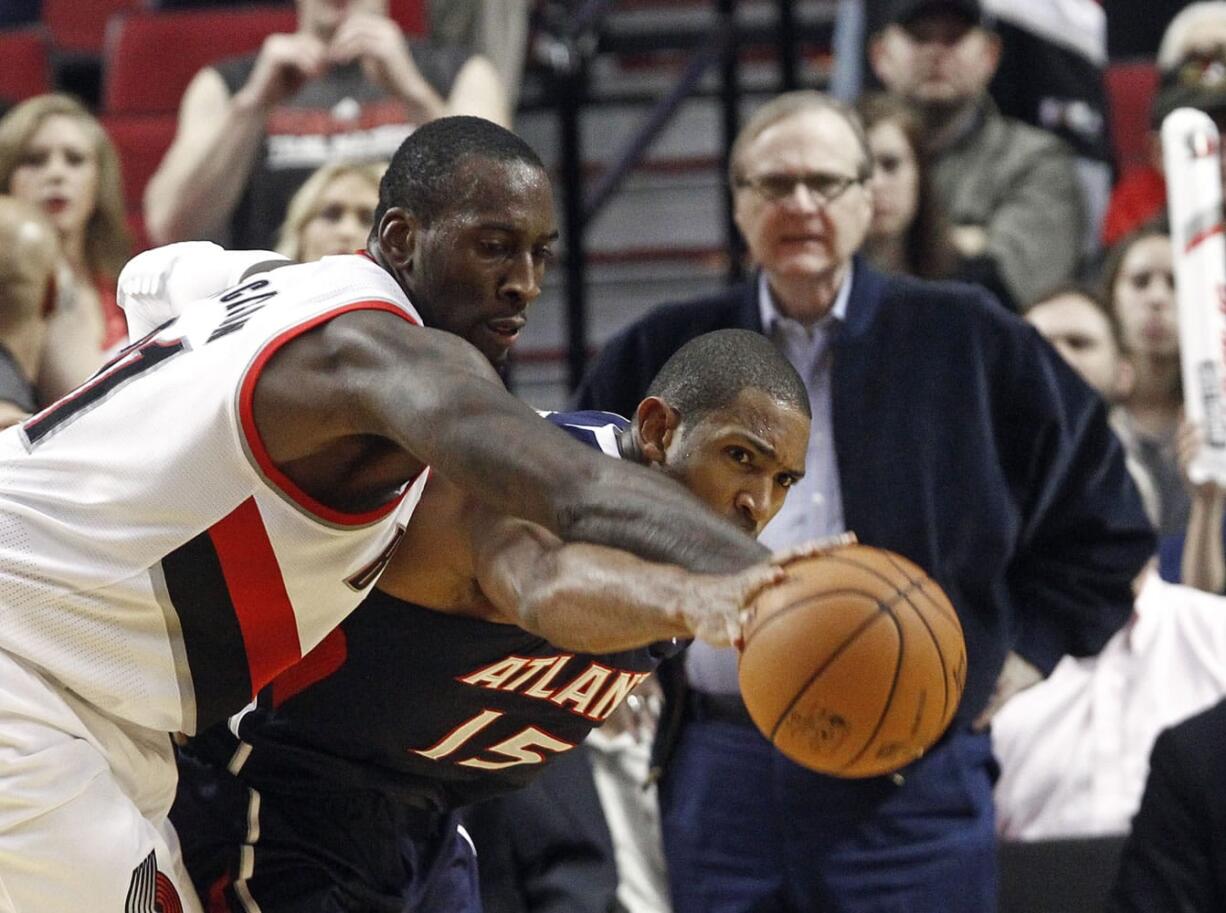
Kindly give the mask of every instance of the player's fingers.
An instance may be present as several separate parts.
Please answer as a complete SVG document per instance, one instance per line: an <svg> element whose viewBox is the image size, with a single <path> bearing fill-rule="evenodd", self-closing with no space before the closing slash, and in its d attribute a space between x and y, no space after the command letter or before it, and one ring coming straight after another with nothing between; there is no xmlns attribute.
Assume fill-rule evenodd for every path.
<svg viewBox="0 0 1226 913"><path fill-rule="evenodd" d="M740 608L753 601L762 591L783 581L787 576L785 569L772 563L755 566L738 575L740 595L738 609L738 618L740 613Z"/></svg>
<svg viewBox="0 0 1226 913"><path fill-rule="evenodd" d="M772 564L782 567L799 560L815 557L829 551L849 545L856 544L858 540L854 532L846 532L793 546L776 553L771 560Z"/></svg>

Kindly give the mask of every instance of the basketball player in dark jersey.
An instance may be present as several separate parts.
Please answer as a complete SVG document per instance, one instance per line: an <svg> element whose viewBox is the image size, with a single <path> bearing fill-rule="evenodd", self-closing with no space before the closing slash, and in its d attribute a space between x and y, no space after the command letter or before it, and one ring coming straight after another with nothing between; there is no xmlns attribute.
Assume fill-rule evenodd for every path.
<svg viewBox="0 0 1226 913"><path fill-rule="evenodd" d="M472 848L456 823L455 808L524 785L551 761L580 743L682 638L696 636L727 643L724 612L687 614L690 606L745 599L747 593L728 593L727 577L697 575L598 546L566 545L539 527L492 512L442 479L431 479L419 509L424 522L413 522L372 594L325 642L265 690L251 707L183 747L179 796L172 816L184 845L185 860L207 910L312 913L343 910L456 913L481 910ZM780 508L789 487L803 472L809 424L808 396L798 376L762 334L730 330L698 338L679 351L662 371L631 423L607 413L549 414L551 423L605 453L663 470L745 531L756 534Z"/></svg>

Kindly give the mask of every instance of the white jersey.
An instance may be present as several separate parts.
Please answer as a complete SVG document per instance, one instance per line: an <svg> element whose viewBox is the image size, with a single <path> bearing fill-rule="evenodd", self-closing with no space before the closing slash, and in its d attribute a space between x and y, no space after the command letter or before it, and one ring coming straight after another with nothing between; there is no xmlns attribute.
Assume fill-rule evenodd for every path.
<svg viewBox="0 0 1226 913"><path fill-rule="evenodd" d="M75 392L0 437L0 647L29 661L82 698L118 718L156 729L191 733L240 709L267 682L311 649L364 599L422 494L426 471L380 508L356 515L328 508L297 488L270 460L253 422L252 402L259 373L284 343L348 310L382 308L418 325L422 321L392 277L367 258L348 255L276 270L187 307L182 316L129 349Z"/></svg>

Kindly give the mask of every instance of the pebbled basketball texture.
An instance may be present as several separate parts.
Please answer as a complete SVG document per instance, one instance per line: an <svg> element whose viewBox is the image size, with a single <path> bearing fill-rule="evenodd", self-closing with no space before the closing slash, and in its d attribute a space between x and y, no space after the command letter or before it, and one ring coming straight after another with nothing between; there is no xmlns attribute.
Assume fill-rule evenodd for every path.
<svg viewBox="0 0 1226 913"><path fill-rule="evenodd" d="M741 692L752 719L767 738L787 757L817 772L856 779L889 773L916 759L940 737L954 716L966 679L966 650L958 615L940 587L917 565L896 553L855 543L789 564L787 579L761 593L749 609L739 667Z"/></svg>

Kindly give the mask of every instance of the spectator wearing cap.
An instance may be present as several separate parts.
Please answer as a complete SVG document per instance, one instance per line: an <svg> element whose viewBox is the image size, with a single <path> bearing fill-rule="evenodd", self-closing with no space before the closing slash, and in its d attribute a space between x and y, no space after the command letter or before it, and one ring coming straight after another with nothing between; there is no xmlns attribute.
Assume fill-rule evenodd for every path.
<svg viewBox="0 0 1226 913"><path fill-rule="evenodd" d="M1166 204L1166 185L1163 171L1160 135L1161 124L1166 115L1180 107L1196 108L1209 114L1222 130L1226 125L1226 0L1190 4L1172 20L1163 37L1157 60L1160 73L1159 86L1152 108L1149 141L1149 162L1126 173L1113 191L1103 226L1103 244L1111 247L1164 211Z"/></svg>
<svg viewBox="0 0 1226 913"><path fill-rule="evenodd" d="M1001 59L1001 41L985 19L977 0L891 0L885 25L870 40L869 57L875 74L889 90L907 99L924 119L935 187L953 224L952 239L963 261L959 274L971 276L1018 308L1072 277L1078 264L1086 220L1082 193L1070 150L1052 135L1001 115L987 92Z"/></svg>

